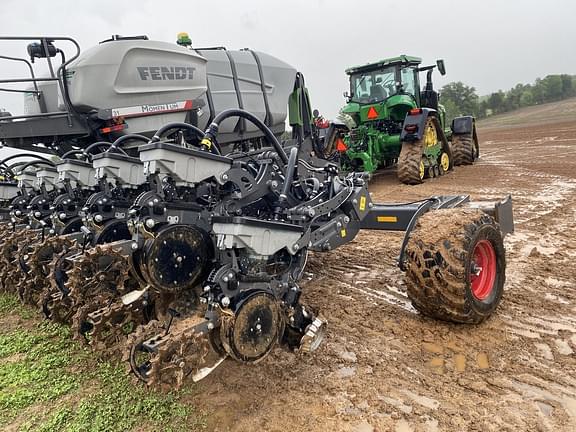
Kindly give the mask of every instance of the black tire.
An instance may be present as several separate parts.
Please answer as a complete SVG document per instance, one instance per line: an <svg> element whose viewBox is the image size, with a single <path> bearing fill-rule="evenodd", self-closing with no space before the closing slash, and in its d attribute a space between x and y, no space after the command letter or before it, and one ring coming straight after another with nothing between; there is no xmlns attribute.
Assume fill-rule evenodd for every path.
<svg viewBox="0 0 576 432"><path fill-rule="evenodd" d="M421 141L417 141L412 143L408 142L403 143L398 161L397 172L398 179L404 184L413 185L422 184L424 177L421 173L420 168L420 164L422 160L422 148Z"/></svg>
<svg viewBox="0 0 576 432"><path fill-rule="evenodd" d="M455 133L452 137L452 143L453 161L455 166L462 165L472 165L477 157L477 149L473 137L472 133L468 134L462 134L456 135Z"/></svg>
<svg viewBox="0 0 576 432"><path fill-rule="evenodd" d="M406 282L408 296L416 309L424 315L446 321L461 323L480 323L490 316L496 309L502 297L505 278L506 261L502 235L498 225L492 217L477 209L447 209L431 211L422 216L410 236L406 249ZM491 244L494 254L493 264L494 276L493 283L487 283L488 290L485 298L480 300L473 292L470 280L474 253L479 242L483 245Z"/></svg>

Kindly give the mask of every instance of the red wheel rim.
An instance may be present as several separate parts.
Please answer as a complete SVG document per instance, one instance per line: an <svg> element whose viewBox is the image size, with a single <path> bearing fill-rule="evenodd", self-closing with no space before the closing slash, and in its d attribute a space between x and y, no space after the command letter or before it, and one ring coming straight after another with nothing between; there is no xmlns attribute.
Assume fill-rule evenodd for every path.
<svg viewBox="0 0 576 432"><path fill-rule="evenodd" d="M475 298L482 301L488 298L492 293L496 276L497 263L495 250L491 242L487 240L480 240L476 245L473 252L470 274L471 291Z"/></svg>

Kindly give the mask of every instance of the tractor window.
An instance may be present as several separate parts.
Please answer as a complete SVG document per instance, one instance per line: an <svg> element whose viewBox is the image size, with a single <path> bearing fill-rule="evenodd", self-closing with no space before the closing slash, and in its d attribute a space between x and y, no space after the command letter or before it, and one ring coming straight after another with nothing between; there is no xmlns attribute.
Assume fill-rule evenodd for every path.
<svg viewBox="0 0 576 432"><path fill-rule="evenodd" d="M404 92L410 94L415 95L415 76L413 68L401 68L401 80Z"/></svg>
<svg viewBox="0 0 576 432"><path fill-rule="evenodd" d="M379 102L396 93L395 88L395 75L394 68L387 68L382 70L360 74L351 75L351 81L352 101L360 103L372 103Z"/></svg>

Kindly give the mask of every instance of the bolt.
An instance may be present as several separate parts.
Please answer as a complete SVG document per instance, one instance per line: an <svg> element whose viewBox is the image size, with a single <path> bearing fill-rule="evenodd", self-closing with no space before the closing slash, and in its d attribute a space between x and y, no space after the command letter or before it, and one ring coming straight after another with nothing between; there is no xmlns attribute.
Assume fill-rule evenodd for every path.
<svg viewBox="0 0 576 432"><path fill-rule="evenodd" d="M209 285L208 285L204 287L203 290L205 292L209 292L211 288L210 287Z"/></svg>
<svg viewBox="0 0 576 432"><path fill-rule="evenodd" d="M230 177L226 174L223 174L221 177L223 181L227 181L229 178Z"/></svg>
<svg viewBox="0 0 576 432"><path fill-rule="evenodd" d="M180 263L184 260L183 259L181 256L178 256L176 259L177 262Z"/></svg>
<svg viewBox="0 0 576 432"><path fill-rule="evenodd" d="M292 247L293 251L297 251L299 250L299 246L298 244L294 244Z"/></svg>
<svg viewBox="0 0 576 432"><path fill-rule="evenodd" d="M230 298L226 296L221 299L221 303L223 307L228 307L230 304Z"/></svg>
<svg viewBox="0 0 576 432"><path fill-rule="evenodd" d="M207 328L210 330L214 329L214 324L211 322L210 321L207 325Z"/></svg>
<svg viewBox="0 0 576 432"><path fill-rule="evenodd" d="M223 278L223 282L226 282L226 284L229 280L228 276L224 276Z"/></svg>

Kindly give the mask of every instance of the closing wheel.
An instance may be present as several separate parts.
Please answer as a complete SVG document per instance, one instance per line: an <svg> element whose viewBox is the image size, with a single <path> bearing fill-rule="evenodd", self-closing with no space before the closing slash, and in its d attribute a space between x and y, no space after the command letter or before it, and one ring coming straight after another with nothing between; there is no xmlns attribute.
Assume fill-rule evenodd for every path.
<svg viewBox="0 0 576 432"><path fill-rule="evenodd" d="M411 235L406 248L406 282L408 295L414 307L424 315L443 320L464 323L480 323L494 312L501 300L505 278L505 254L502 235L498 225L492 217L477 209L446 209L432 211L422 216Z"/></svg>
<svg viewBox="0 0 576 432"><path fill-rule="evenodd" d="M256 363L266 357L277 343L284 330L284 323L282 319L279 303L272 295L264 292L255 292L244 299L236 307L234 317L227 317L223 319L220 332L222 344L225 350L236 360L247 363Z"/></svg>

